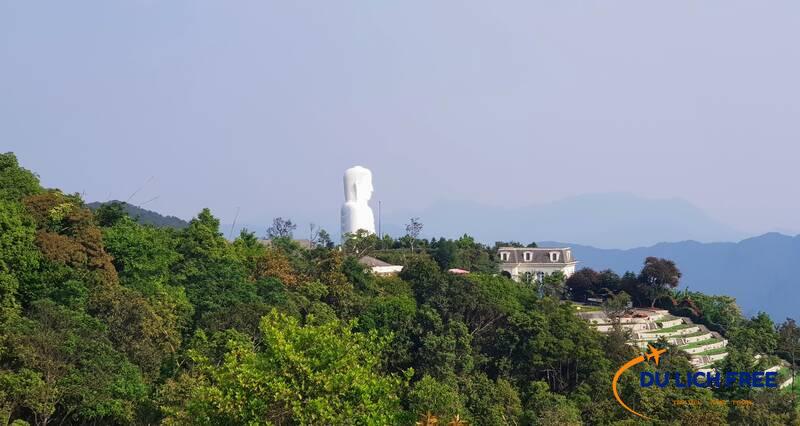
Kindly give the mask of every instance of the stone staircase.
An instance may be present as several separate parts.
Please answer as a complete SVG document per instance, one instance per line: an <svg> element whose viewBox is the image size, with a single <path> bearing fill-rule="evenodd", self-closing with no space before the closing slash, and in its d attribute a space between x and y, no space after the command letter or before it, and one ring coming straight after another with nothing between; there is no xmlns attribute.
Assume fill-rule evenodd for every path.
<svg viewBox="0 0 800 426"><path fill-rule="evenodd" d="M670 343L690 355L692 364L699 372L713 372L711 365L727 357L728 353L726 349L728 341L718 333L708 330L703 324L694 324L690 318L671 316L667 310L636 308L620 319L620 323L623 328L631 331L631 337L629 343L642 349L646 349L648 344L652 343L663 337ZM574 304L578 311L578 315L586 320L600 332L609 332L613 327L608 317L598 307ZM789 364L782 360L780 365L772 366L764 371L779 371L781 379L780 388L786 388L792 384L791 371L787 373ZM756 360L760 359L762 355L756 355Z"/></svg>
<svg viewBox="0 0 800 426"><path fill-rule="evenodd" d="M778 372L781 381L779 387L782 389L788 387L792 385L793 381L790 365L788 362L781 360L779 364L771 367L765 370L767 372ZM760 359L763 355L756 355L756 360ZM800 377L800 375L797 376Z"/></svg>
<svg viewBox="0 0 800 426"><path fill-rule="evenodd" d="M659 309L634 308L619 320L623 328L631 331L631 338L630 343L638 347L643 348L663 337L669 342L690 355L692 364L699 369L706 369L715 362L725 358L727 354L726 348L727 340L717 333L710 331L703 325L693 323L690 318L672 316L668 311ZM579 316L585 319L599 331L608 332L614 327L605 313L595 307L576 304Z"/></svg>

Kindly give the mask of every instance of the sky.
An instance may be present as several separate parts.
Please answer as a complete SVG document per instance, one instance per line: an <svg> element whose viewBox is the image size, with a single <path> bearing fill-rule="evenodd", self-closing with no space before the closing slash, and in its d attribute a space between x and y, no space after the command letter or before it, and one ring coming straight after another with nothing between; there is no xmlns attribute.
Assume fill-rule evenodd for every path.
<svg viewBox="0 0 800 426"><path fill-rule="evenodd" d="M623 192L649 198L681 198L722 223L751 234L775 230L799 233L800 201L796 190L800 174L800 1L523 1L283 2L261 1L125 1L35 2L0 0L0 151L14 151L24 166L39 173L44 185L81 193L89 201L119 199L187 219L206 206L225 222L262 222L277 216L335 224L343 198L341 176L345 169L358 163L373 170L375 193L386 211L422 209L443 200L469 200L489 206L519 207L593 193Z"/></svg>

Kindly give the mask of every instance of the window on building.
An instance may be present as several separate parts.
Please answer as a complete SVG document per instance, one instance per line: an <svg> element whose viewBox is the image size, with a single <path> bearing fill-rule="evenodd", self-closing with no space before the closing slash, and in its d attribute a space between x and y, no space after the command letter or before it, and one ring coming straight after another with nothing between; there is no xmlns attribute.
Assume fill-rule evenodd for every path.
<svg viewBox="0 0 800 426"><path fill-rule="evenodd" d="M501 261L508 261L510 257L510 253L508 252L502 252L501 251L500 256Z"/></svg>
<svg viewBox="0 0 800 426"><path fill-rule="evenodd" d="M537 279L539 282L543 282L545 277L545 273L541 271L540 271L536 273Z"/></svg>
<svg viewBox="0 0 800 426"><path fill-rule="evenodd" d="M560 253L558 252L550 252L550 258L551 262L557 262L559 261Z"/></svg>
<svg viewBox="0 0 800 426"><path fill-rule="evenodd" d="M533 260L533 253L531 252L524 252L524 261L529 262Z"/></svg>
<svg viewBox="0 0 800 426"><path fill-rule="evenodd" d="M525 271L523 275L523 282L527 283L531 283L532 281L532 273L528 271Z"/></svg>

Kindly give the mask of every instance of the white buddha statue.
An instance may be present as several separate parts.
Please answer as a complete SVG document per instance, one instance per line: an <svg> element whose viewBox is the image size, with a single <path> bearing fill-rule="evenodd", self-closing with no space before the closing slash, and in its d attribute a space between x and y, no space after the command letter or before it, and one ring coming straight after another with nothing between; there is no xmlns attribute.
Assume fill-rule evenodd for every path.
<svg viewBox="0 0 800 426"><path fill-rule="evenodd" d="M372 195L373 190L372 181L372 172L368 169L360 166L356 166L346 170L343 177L344 185L345 202L341 209L341 231L343 239L347 233L353 234L362 229L374 234L375 228L374 215L368 203Z"/></svg>

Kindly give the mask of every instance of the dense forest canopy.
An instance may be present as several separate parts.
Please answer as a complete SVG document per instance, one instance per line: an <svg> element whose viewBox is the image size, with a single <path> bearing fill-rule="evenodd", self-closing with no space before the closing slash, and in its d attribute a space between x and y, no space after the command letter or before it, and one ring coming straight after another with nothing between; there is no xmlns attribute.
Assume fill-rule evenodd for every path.
<svg viewBox="0 0 800 426"><path fill-rule="evenodd" d="M2 154L0 164L0 424L271 424L276 425L433 424L516 425L639 424L612 399L610 380L618 366L637 354L620 330L602 335L577 316L569 299L627 297L640 307L670 304L669 309L682 309L725 332L733 347L724 369L752 370L755 354L780 355L792 362L798 346L797 326L790 320L777 326L765 315L745 320L731 298L675 292L680 275L677 265L663 259L647 258L640 273L620 276L608 271L581 270L568 280L555 274L543 283L515 282L498 274L495 249L466 236L456 240L354 236L341 248L327 241L304 249L285 234L264 245L255 234L245 231L232 242L221 236L218 220L205 208L182 229L137 223L123 208L109 204L90 211L80 197L41 187L36 175L20 166L13 154ZM642 389L633 373L620 383L626 401L665 424L784 424L797 422L796 404L790 391L764 390ZM357 261L365 253L405 266L399 276L375 276ZM711 404L673 405L672 399L708 401L717 398L754 399L753 409ZM661 368L678 371L691 369L686 355L676 350L665 355ZM449 267L470 270L465 276L446 273Z"/></svg>

